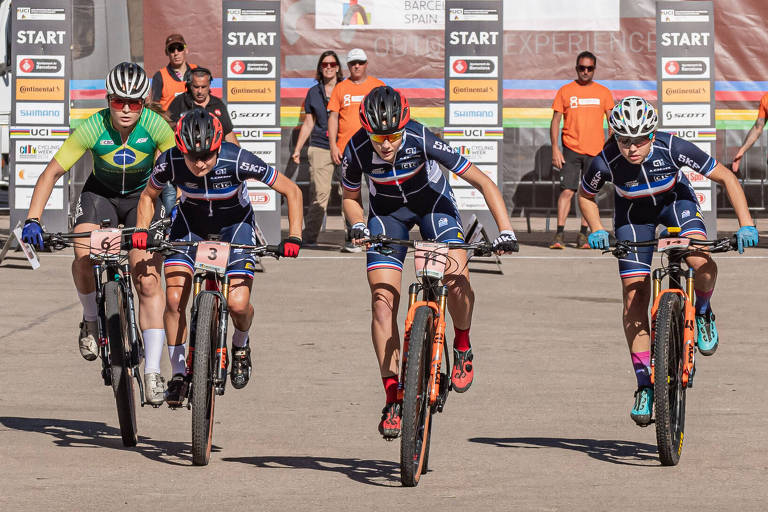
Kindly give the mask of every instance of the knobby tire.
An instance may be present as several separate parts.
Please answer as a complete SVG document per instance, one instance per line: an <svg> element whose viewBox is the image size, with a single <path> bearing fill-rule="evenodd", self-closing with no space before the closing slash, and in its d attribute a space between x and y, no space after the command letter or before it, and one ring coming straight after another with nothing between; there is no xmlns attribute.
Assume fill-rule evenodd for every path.
<svg viewBox="0 0 768 512"><path fill-rule="evenodd" d="M214 418L215 395L213 379L214 371L214 358L212 354L212 347L216 341L218 317L218 300L216 296L210 293L203 293L200 297L197 312L195 346L193 361L193 371L191 396L192 420L192 449L194 465L207 465L210 458Z"/></svg>

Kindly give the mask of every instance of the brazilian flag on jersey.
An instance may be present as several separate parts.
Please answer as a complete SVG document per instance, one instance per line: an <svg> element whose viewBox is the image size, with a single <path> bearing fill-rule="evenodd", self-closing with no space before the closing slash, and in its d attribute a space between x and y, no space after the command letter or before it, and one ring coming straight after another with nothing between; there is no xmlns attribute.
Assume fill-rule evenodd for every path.
<svg viewBox="0 0 768 512"><path fill-rule="evenodd" d="M96 179L109 189L118 194L127 194L143 189L151 174L156 150L164 151L175 146L174 134L168 123L158 114L148 108L144 108L138 122L130 134L126 142L122 142L121 135L112 125L109 109L100 110L84 121L68 138L54 156L56 160L65 170L69 170L88 149L92 152L94 165L93 174Z"/></svg>

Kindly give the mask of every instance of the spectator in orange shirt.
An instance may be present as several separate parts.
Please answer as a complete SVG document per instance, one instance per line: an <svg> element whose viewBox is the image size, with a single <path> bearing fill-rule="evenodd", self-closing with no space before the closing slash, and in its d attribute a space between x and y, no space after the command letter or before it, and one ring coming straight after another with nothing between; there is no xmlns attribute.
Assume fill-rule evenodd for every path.
<svg viewBox="0 0 768 512"><path fill-rule="evenodd" d="M561 192L558 199L557 231L549 248L554 249L565 249L564 232L565 223L571 207L571 202L581 180L581 174L588 170L593 157L599 154L604 144L603 115L607 119L614 105L611 93L606 87L593 81L594 72L596 67L596 58L589 50L578 54L576 69L578 79L563 86L557 91L552 107L554 111L550 128L553 166L560 170L560 184ZM582 216L580 232L577 237L576 247L589 249L587 238L587 224ZM561 151L558 144L561 118L563 120L562 139L563 150Z"/></svg>
<svg viewBox="0 0 768 512"><path fill-rule="evenodd" d="M183 94L187 90L185 73L190 69L196 68L196 65L187 63L188 50L184 37L180 34L171 34L166 38L165 47L165 52L169 59L169 63L163 68L156 72L152 79L152 91L151 95L152 101L159 103L163 110L168 110L170 104L176 95Z"/></svg>
<svg viewBox="0 0 768 512"><path fill-rule="evenodd" d="M385 85L382 81L367 74L367 56L363 49L355 48L348 53L347 63L350 73L349 78L337 84L333 90L328 105L328 135L332 160L336 165L340 165L343 152L350 138L362 127L359 116L360 104L365 96L374 88ZM361 248L353 244L350 237L350 227L345 218L346 232L346 240L341 252L360 252Z"/></svg>
<svg viewBox="0 0 768 512"><path fill-rule="evenodd" d="M737 152L733 159L732 170L734 173L738 173L740 162L743 156L746 152L757 140L765 127L766 119L768 116L768 93L761 98L759 106L758 116L753 126L749 131L744 142Z"/></svg>

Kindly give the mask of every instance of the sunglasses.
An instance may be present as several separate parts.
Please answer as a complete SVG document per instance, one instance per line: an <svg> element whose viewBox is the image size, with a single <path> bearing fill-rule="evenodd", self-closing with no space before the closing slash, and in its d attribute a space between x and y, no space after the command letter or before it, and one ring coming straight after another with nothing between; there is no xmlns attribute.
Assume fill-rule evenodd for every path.
<svg viewBox="0 0 768 512"><path fill-rule="evenodd" d="M167 51L170 55L170 53L179 52L183 51L185 49L185 45L184 45L180 43L174 43L176 44L172 44L167 47Z"/></svg>
<svg viewBox="0 0 768 512"><path fill-rule="evenodd" d="M348 61L348 66L351 67L358 65L362 66L363 65L367 64L367 61L350 61L349 63Z"/></svg>
<svg viewBox="0 0 768 512"><path fill-rule="evenodd" d="M197 162L200 161L205 162L209 160L215 154L215 150L202 153L189 153L188 155L190 159Z"/></svg>
<svg viewBox="0 0 768 512"><path fill-rule="evenodd" d="M338 64L335 62L321 62L320 67L323 68L334 68L338 67Z"/></svg>
<svg viewBox="0 0 768 512"><path fill-rule="evenodd" d="M378 143L382 143L387 140L393 143L401 140L404 134L404 129L399 131L391 134L369 134L369 137L372 142Z"/></svg>
<svg viewBox="0 0 768 512"><path fill-rule="evenodd" d="M110 97L109 101L110 107L116 110L121 111L124 109L125 105L128 105L131 112L139 112L143 107L144 101L140 99L130 99L115 97Z"/></svg>
<svg viewBox="0 0 768 512"><path fill-rule="evenodd" d="M631 137L619 136L615 137L618 144L624 148L628 148L633 145L640 147L644 146L650 142L653 138L653 134L643 136L635 137Z"/></svg>
<svg viewBox="0 0 768 512"><path fill-rule="evenodd" d="M578 65L577 67L578 71L583 72L590 72L594 71L595 67L594 65L588 66Z"/></svg>

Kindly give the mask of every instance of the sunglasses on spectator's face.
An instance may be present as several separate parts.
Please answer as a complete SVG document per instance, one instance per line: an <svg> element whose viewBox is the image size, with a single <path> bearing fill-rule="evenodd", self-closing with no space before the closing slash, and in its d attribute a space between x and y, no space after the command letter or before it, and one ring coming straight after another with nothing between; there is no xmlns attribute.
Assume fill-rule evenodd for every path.
<svg viewBox="0 0 768 512"><path fill-rule="evenodd" d="M122 111L127 103L131 112L137 112L141 111L144 102L140 99L130 99L115 97L110 97L109 101L110 107L118 111Z"/></svg>
<svg viewBox="0 0 768 512"><path fill-rule="evenodd" d="M400 131L390 134L369 134L370 140L376 143L380 144L387 140L393 143L399 141L403 137L404 131L400 129Z"/></svg>
<svg viewBox="0 0 768 512"><path fill-rule="evenodd" d="M176 43L168 46L167 49L168 53L181 52L185 49L184 45L180 43Z"/></svg>
<svg viewBox="0 0 768 512"><path fill-rule="evenodd" d="M368 62L366 61L361 61L355 60L357 61L352 61L348 62L348 66L351 67L359 65L362 66L366 64Z"/></svg>
<svg viewBox="0 0 768 512"><path fill-rule="evenodd" d="M633 137L617 136L616 139L618 144L624 148L628 148L633 145L637 147L641 147L645 145L651 141L653 137L653 133L645 136Z"/></svg>
<svg viewBox="0 0 768 512"><path fill-rule="evenodd" d="M593 72L595 68L595 66L593 65L588 66L578 65L577 67L578 71L583 72Z"/></svg>
<svg viewBox="0 0 768 512"><path fill-rule="evenodd" d="M320 68L334 68L338 67L338 65L335 61L333 62L321 62L320 66L322 67Z"/></svg>

